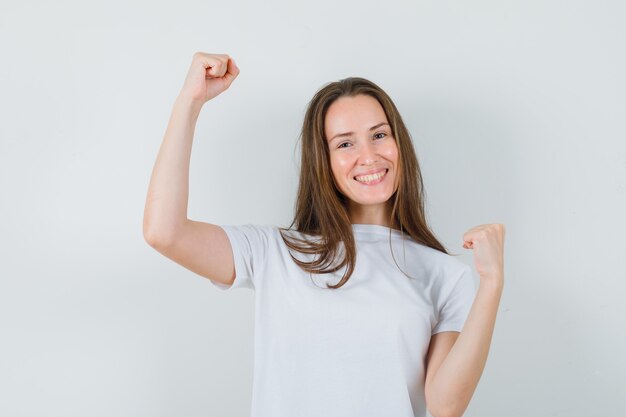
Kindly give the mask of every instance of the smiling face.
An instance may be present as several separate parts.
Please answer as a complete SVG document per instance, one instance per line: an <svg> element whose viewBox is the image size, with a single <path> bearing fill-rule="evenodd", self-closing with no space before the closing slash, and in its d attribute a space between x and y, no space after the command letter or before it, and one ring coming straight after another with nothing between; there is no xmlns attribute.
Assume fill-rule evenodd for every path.
<svg viewBox="0 0 626 417"><path fill-rule="evenodd" d="M353 97L343 96L333 102L327 111L324 128L329 147L330 163L334 179L340 191L349 201L349 214L352 223L388 225L389 209L387 202L396 190L398 183L398 150L396 142L382 106L375 98L362 94Z"/></svg>

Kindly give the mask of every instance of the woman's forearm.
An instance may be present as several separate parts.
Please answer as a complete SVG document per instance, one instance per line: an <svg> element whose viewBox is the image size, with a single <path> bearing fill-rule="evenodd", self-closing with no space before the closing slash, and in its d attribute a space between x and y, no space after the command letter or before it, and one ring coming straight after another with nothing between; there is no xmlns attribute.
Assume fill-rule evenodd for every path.
<svg viewBox="0 0 626 417"><path fill-rule="evenodd" d="M202 106L181 94L176 99L164 137L151 175L144 212L143 225L144 238L151 244L167 244L188 219L187 215L189 184L189 169L192 145L196 123Z"/></svg>
<svg viewBox="0 0 626 417"><path fill-rule="evenodd" d="M497 312L502 292L501 280L493 280L497 283L489 282L481 282L474 301L464 326L455 343L437 371L431 386L431 396L441 409L449 411L444 414L450 416L461 416L467 407L482 374L487 358L495 325Z"/></svg>

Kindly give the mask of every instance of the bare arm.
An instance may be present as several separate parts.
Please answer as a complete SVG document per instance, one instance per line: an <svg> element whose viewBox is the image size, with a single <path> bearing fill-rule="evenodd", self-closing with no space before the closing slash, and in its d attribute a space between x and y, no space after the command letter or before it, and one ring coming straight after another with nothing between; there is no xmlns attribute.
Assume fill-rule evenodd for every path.
<svg viewBox="0 0 626 417"><path fill-rule="evenodd" d="M143 231L146 241L152 245L157 243L166 244L173 240L177 232L181 230L187 221L190 159L195 126L201 109L200 105L184 95L179 95L175 102L171 115L170 120L153 169L149 186L144 213L143 226Z"/></svg>
<svg viewBox="0 0 626 417"><path fill-rule="evenodd" d="M480 379L486 363L496 320L497 311L502 292L502 286L498 284L490 285L482 282L475 299L462 332L443 332L433 336L428 354L428 368L426 386L426 396L428 407L433 416L456 417L462 416L468 406Z"/></svg>
<svg viewBox="0 0 626 417"><path fill-rule="evenodd" d="M474 251L474 263L480 277L480 285L469 313L461 332L443 332L433 336L429 349L425 388L425 392L427 407L435 417L459 417L463 415L479 382L486 363L496 320L497 313L504 285L504 244L505 228L503 224L493 223L475 226L467 231L463 237L464 242L463 247Z"/></svg>
<svg viewBox="0 0 626 417"><path fill-rule="evenodd" d="M214 278L221 282L232 281L233 275L231 248L225 232L217 225L192 221L187 216L189 185L189 170L193 138L197 120L204 103L226 90L240 72L229 55L217 54L195 53L194 57L182 90L175 101L168 125L150 179L144 212L143 225L143 234L146 241L161 253L187 268L204 276Z"/></svg>

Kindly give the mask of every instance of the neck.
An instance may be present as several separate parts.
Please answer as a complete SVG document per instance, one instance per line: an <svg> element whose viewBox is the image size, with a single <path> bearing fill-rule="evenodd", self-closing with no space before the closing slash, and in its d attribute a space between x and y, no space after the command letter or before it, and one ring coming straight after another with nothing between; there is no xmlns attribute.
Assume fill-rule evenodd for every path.
<svg viewBox="0 0 626 417"><path fill-rule="evenodd" d="M349 209L349 216L351 224L373 224L391 227L389 220L390 211L386 204L376 206L351 205Z"/></svg>

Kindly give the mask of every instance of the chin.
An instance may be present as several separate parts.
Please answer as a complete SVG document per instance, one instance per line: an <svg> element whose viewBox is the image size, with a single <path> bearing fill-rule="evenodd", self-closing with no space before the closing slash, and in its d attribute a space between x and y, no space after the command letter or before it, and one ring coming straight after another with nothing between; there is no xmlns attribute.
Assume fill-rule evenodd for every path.
<svg viewBox="0 0 626 417"><path fill-rule="evenodd" d="M346 197L351 201L351 202L355 204L367 206L368 205L376 205L383 204L389 201L392 196L392 194L389 195L385 197L375 198L360 198L353 196Z"/></svg>

